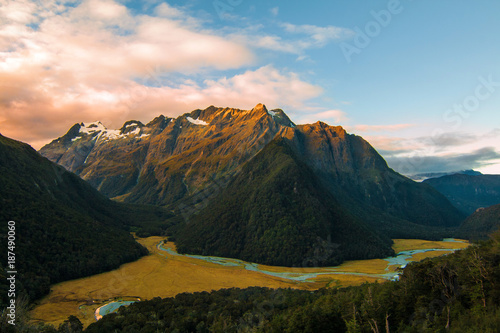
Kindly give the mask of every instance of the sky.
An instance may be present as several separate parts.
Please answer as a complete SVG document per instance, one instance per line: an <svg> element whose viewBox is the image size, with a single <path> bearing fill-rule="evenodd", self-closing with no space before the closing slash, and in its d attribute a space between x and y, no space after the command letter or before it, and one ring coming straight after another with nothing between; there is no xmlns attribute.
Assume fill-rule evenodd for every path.
<svg viewBox="0 0 500 333"><path fill-rule="evenodd" d="M362 136L386 159L390 167L406 175L431 172L445 172L473 169L492 174L500 174L500 4L497 0L466 1L441 0L327 1L253 0L122 1L116 0L54 1L0 0L0 134L29 143L36 149L62 135L75 123L99 120L109 128L120 128L125 121L133 119L147 122L160 114L172 117L211 105L249 109L262 102L270 109L282 108L296 124L322 121L332 125L341 125L350 133Z"/></svg>

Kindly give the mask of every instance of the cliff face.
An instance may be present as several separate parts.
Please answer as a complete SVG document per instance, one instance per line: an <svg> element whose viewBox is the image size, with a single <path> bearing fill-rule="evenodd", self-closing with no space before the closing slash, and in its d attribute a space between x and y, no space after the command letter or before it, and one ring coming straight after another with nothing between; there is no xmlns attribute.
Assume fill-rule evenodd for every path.
<svg viewBox="0 0 500 333"><path fill-rule="evenodd" d="M423 225L449 227L453 226L466 217L452 206L445 197L426 184L419 184L393 171L371 145L360 136L349 134L340 126L335 127L329 126L321 122L310 125L299 125L285 135L293 144L298 152L320 177L337 198L356 211L360 211L358 215L366 220L378 223L373 217L374 212L367 215L366 212L374 209L380 213L388 214L394 217Z"/></svg>

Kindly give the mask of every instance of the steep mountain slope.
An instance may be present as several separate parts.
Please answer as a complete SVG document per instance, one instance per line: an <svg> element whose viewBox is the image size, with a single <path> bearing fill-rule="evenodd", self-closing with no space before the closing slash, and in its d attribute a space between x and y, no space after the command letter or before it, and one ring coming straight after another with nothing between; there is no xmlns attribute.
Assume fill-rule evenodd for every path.
<svg viewBox="0 0 500 333"><path fill-rule="evenodd" d="M500 204L495 205L487 208L480 208L465 220L461 225L457 233L457 237L468 239L486 239L490 234L494 232L500 228Z"/></svg>
<svg viewBox="0 0 500 333"><path fill-rule="evenodd" d="M168 215L154 209L129 207L109 200L75 175L44 158L29 146L23 143L0 136L0 215L2 234L2 244L5 245L7 221L16 221L16 266L18 273L18 292L25 291L33 300L48 292L50 284L61 281L97 273L118 267L122 263L134 260L147 253L147 250L138 244L124 227L135 223L135 218L142 214L149 223L156 223ZM1 258L2 269L6 262L6 251L1 251ZM2 290L6 281L2 278ZM7 295L2 291L2 298Z"/></svg>
<svg viewBox="0 0 500 333"><path fill-rule="evenodd" d="M259 154L244 166L242 170L223 192L213 200L213 204L200 211L177 236L177 249L182 252L240 258L249 261L273 265L288 266L303 266L309 264L316 266L336 265L347 259L354 259L384 257L393 254L390 239L381 236L345 212L342 207L322 185L320 181L306 164L302 162L290 146L288 140L281 138L276 138L262 150Z"/></svg>
<svg viewBox="0 0 500 333"><path fill-rule="evenodd" d="M410 235L412 227L407 225L409 233L405 236L393 229L397 225L401 225L404 221L426 226L454 227L466 217L457 211L448 201L445 197L426 184L417 183L397 173L388 167L384 159L361 137L349 134L341 127L332 127L320 122L310 125L300 125L292 129L286 129L280 134L292 141L295 149L313 169L337 200L346 206L350 212L367 222L386 229L390 233L392 228L395 233L391 237L415 237Z"/></svg>
<svg viewBox="0 0 500 333"><path fill-rule="evenodd" d="M500 175L477 175L456 174L430 179L423 182L430 185L447 197L452 204L461 211L468 215L472 214L479 208L485 208L500 203Z"/></svg>

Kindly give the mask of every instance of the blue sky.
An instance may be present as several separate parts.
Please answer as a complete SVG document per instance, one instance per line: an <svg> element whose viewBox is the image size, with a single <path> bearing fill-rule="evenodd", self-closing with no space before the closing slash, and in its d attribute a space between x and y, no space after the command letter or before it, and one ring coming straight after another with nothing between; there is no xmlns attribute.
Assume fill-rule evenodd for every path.
<svg viewBox="0 0 500 333"><path fill-rule="evenodd" d="M385 157L391 167L404 173L452 171L473 168L488 173L500 173L500 19L500 1L433 1L429 0L373 1L251 1L247 0L187 1L14 1L0 0L0 89L0 132L28 142L38 148L52 138L59 136L75 122L100 120L108 126L118 128L124 121L135 118L146 122L161 113L172 116L211 105L250 108L261 102L272 108L283 108L296 123L323 121L333 125L342 125L350 132L363 136Z"/></svg>

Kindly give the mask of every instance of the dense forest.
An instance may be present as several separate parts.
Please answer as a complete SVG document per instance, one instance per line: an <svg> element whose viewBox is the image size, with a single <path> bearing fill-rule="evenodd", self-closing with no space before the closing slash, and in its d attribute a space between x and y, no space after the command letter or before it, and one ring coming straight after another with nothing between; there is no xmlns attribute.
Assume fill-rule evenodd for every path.
<svg viewBox="0 0 500 333"><path fill-rule="evenodd" d="M158 298L133 304L90 325L84 332L94 333L109 332L322 332L498 332L500 328L500 232L496 232L490 240L449 255L409 264L404 269L398 281L363 285L358 287L335 289L323 289L313 292L288 289L271 289L263 288L233 289L187 294L180 294L173 298L162 299ZM38 332L69 332L67 327L74 327L73 332L81 332L81 325L76 317L71 317L57 330L52 327L37 327Z"/></svg>
<svg viewBox="0 0 500 333"><path fill-rule="evenodd" d="M380 234L373 228L369 228L359 220L349 215L324 187L310 168L298 158L285 139L279 138L272 141L255 157L242 167L244 168L220 195L212 200L211 204L197 214L176 236L177 249L181 253L185 253L238 258L248 261L279 266L316 266L339 265L343 260L354 259L379 258L393 255L391 239ZM320 258L314 262L307 263L307 258ZM314 254L321 251L321 255Z"/></svg>
<svg viewBox="0 0 500 333"><path fill-rule="evenodd" d="M465 220L461 225L456 234L456 236L461 238L474 240L487 238L488 235L500 227L500 204L489 207L479 209Z"/></svg>
<svg viewBox="0 0 500 333"><path fill-rule="evenodd" d="M141 256L147 254L147 250L136 242L130 234L132 229L144 234L161 230L163 221L171 215L157 208L126 205L112 202L75 175L68 172L39 155L28 145L0 136L0 202L1 240L2 248L7 249L7 221L16 221L16 239L15 244L16 268L19 273L16 284L18 295L24 294L31 301L48 293L50 285L65 280L91 275L116 268L123 263L135 260ZM0 251L1 276L0 289L2 308L5 304L7 283L4 266L7 262L7 251ZM141 228L141 223L149 225L146 229Z"/></svg>

